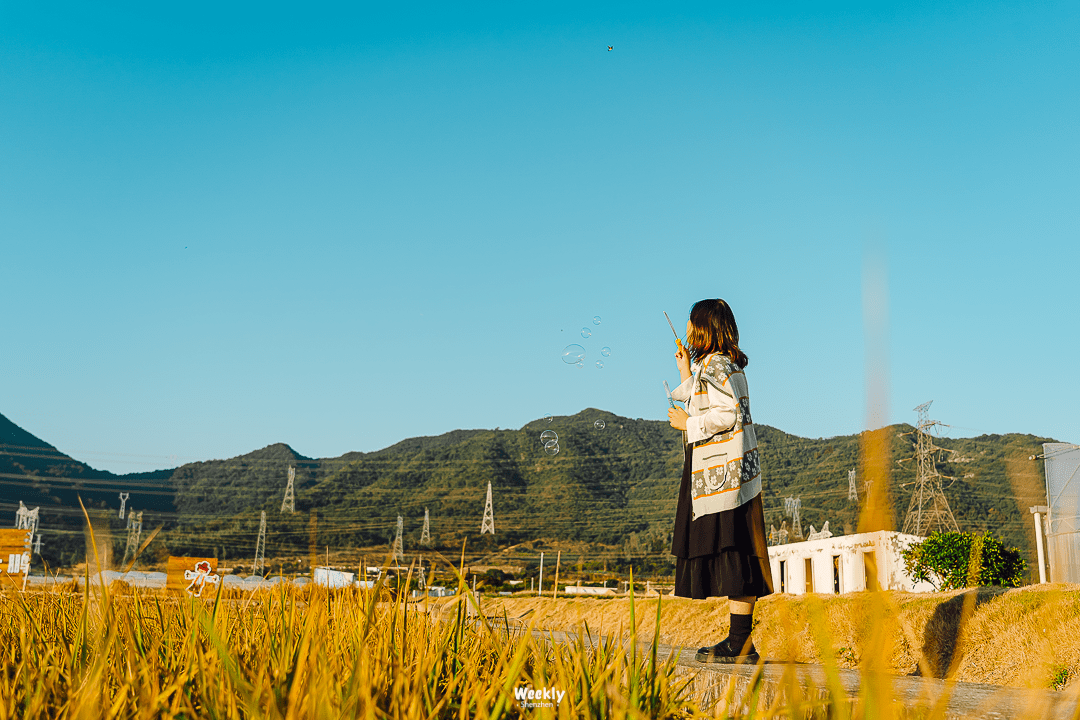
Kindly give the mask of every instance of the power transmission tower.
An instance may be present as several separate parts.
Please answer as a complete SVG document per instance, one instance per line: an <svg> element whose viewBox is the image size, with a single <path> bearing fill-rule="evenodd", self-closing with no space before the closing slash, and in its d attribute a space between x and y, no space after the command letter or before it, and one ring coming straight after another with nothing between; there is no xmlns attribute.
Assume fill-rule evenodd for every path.
<svg viewBox="0 0 1080 720"><path fill-rule="evenodd" d="M24 529L29 530L33 533L36 533L39 517L40 506L30 510L20 500L19 507L16 513L16 529Z"/></svg>
<svg viewBox="0 0 1080 720"><path fill-rule="evenodd" d="M129 556L134 560L138 550L141 533L143 512L135 513L134 510L130 510L128 515L127 534L127 541L124 556L121 565L126 566Z"/></svg>
<svg viewBox="0 0 1080 720"><path fill-rule="evenodd" d="M431 545L430 529L429 524L429 512L428 508L425 508L424 522L420 542L422 544Z"/></svg>
<svg viewBox="0 0 1080 720"><path fill-rule="evenodd" d="M119 512L119 519L124 519L124 512L126 507L126 503L129 497L129 493L121 492L123 493L119 493L120 500L121 502Z"/></svg>
<svg viewBox="0 0 1080 720"><path fill-rule="evenodd" d="M493 535L495 534L492 500L492 488L489 480L487 489L486 504L481 529L481 534L488 532Z"/></svg>
<svg viewBox="0 0 1080 720"><path fill-rule="evenodd" d="M856 483L856 472L853 467L848 474L849 487L848 490L848 500L858 502L858 495Z"/></svg>
<svg viewBox="0 0 1080 720"><path fill-rule="evenodd" d="M934 530L959 532L958 526L944 493L941 483L941 477L936 468L935 456L941 449L935 446L928 431L940 422L928 420L928 409L933 401L929 401L913 409L918 413L918 425L916 431L916 445L917 475L911 501L902 529L903 533L924 537Z"/></svg>
<svg viewBox="0 0 1080 720"><path fill-rule="evenodd" d="M264 571L265 563L266 522L266 510L261 512L261 520L254 561L252 572L253 576L260 574Z"/></svg>
<svg viewBox="0 0 1080 720"><path fill-rule="evenodd" d="M33 551L36 555L40 556L41 552L41 537L39 533L36 537Z"/></svg>
<svg viewBox="0 0 1080 720"><path fill-rule="evenodd" d="M295 501L294 488L295 470L291 465L288 469L288 481L280 513L286 513L284 512L295 513Z"/></svg>
<svg viewBox="0 0 1080 720"><path fill-rule="evenodd" d="M783 520L779 531L770 526L770 535L769 542L773 545L787 544L788 540L787 520Z"/></svg>
<svg viewBox="0 0 1080 720"><path fill-rule="evenodd" d="M801 499L797 497L789 497L785 499L785 514L792 516L792 529L791 534L795 537L802 539L803 535L801 525L800 513L801 505Z"/></svg>
<svg viewBox="0 0 1080 720"><path fill-rule="evenodd" d="M391 562L395 565L399 565L403 563L403 519L401 515L397 515L397 530L393 545Z"/></svg>

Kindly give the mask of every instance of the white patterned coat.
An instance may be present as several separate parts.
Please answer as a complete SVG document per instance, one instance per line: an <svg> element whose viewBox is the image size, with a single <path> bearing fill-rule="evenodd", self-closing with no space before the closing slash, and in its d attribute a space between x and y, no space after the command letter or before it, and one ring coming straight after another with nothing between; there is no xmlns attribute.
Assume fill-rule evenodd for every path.
<svg viewBox="0 0 1080 720"><path fill-rule="evenodd" d="M761 490L761 474L755 429L751 419L747 384L743 371L725 355L714 353L705 358L701 364L691 364L692 375L671 392L673 399L686 404L688 415L686 430L687 443L692 446L691 475L692 519L708 514L734 509L757 496Z"/></svg>

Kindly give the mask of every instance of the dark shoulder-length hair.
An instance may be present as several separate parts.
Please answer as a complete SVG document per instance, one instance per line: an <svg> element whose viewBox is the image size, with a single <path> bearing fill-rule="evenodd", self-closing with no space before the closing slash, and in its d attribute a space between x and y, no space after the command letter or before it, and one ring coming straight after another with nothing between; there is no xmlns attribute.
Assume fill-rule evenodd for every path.
<svg viewBox="0 0 1080 720"><path fill-rule="evenodd" d="M699 301L692 306L689 317L691 326L687 338L689 356L694 362L698 362L711 353L718 352L725 355L741 369L747 367L748 359L739 347L739 333L733 313L727 303L721 299L707 299Z"/></svg>

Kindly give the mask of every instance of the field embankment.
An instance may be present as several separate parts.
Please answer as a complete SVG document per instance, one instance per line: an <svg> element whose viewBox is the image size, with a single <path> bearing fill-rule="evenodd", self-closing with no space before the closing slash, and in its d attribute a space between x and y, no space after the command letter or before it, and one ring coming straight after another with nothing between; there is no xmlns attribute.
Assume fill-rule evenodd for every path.
<svg viewBox="0 0 1080 720"><path fill-rule="evenodd" d="M810 620L817 607L823 615L834 658L840 667L858 668L869 648L874 618L882 612L891 631L890 665L895 674L952 677L958 681L1022 687L1055 688L1075 687L1080 681L1080 587L1073 585L1051 585L1007 590L998 588L920 594L889 592L878 595L882 604L876 606L867 592L836 596L806 596L776 595L761 599L755 612L754 643L763 656L812 663L822 663ZM516 597L481 598L483 614L537 622L535 627L556 630L574 630L587 623L591 631L610 635L629 630L630 600L626 598ZM722 599L695 600L663 596L661 611L660 643L694 648L719 641L728 633L727 602ZM658 596L635 597L635 612L639 639L653 638ZM445 607L452 598L439 601Z"/></svg>

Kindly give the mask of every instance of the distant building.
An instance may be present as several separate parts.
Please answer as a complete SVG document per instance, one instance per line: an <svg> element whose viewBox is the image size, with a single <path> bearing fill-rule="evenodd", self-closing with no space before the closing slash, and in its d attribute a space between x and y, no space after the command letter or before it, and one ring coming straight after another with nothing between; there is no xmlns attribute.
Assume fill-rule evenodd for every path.
<svg viewBox="0 0 1080 720"><path fill-rule="evenodd" d="M914 592L929 592L935 589L929 582L916 582L905 573L901 551L924 538L891 531L874 532L830 537L768 547L774 591L799 595L812 592L828 594L839 594L864 590L875 586L881 589Z"/></svg>
<svg viewBox="0 0 1080 720"><path fill-rule="evenodd" d="M324 587L333 588L343 588L353 586L355 574L351 572L338 571L325 567L315 567L313 570L313 583Z"/></svg>
<svg viewBox="0 0 1080 720"><path fill-rule="evenodd" d="M615 595L616 593L613 588L567 585L565 588L565 594L596 595Z"/></svg>

